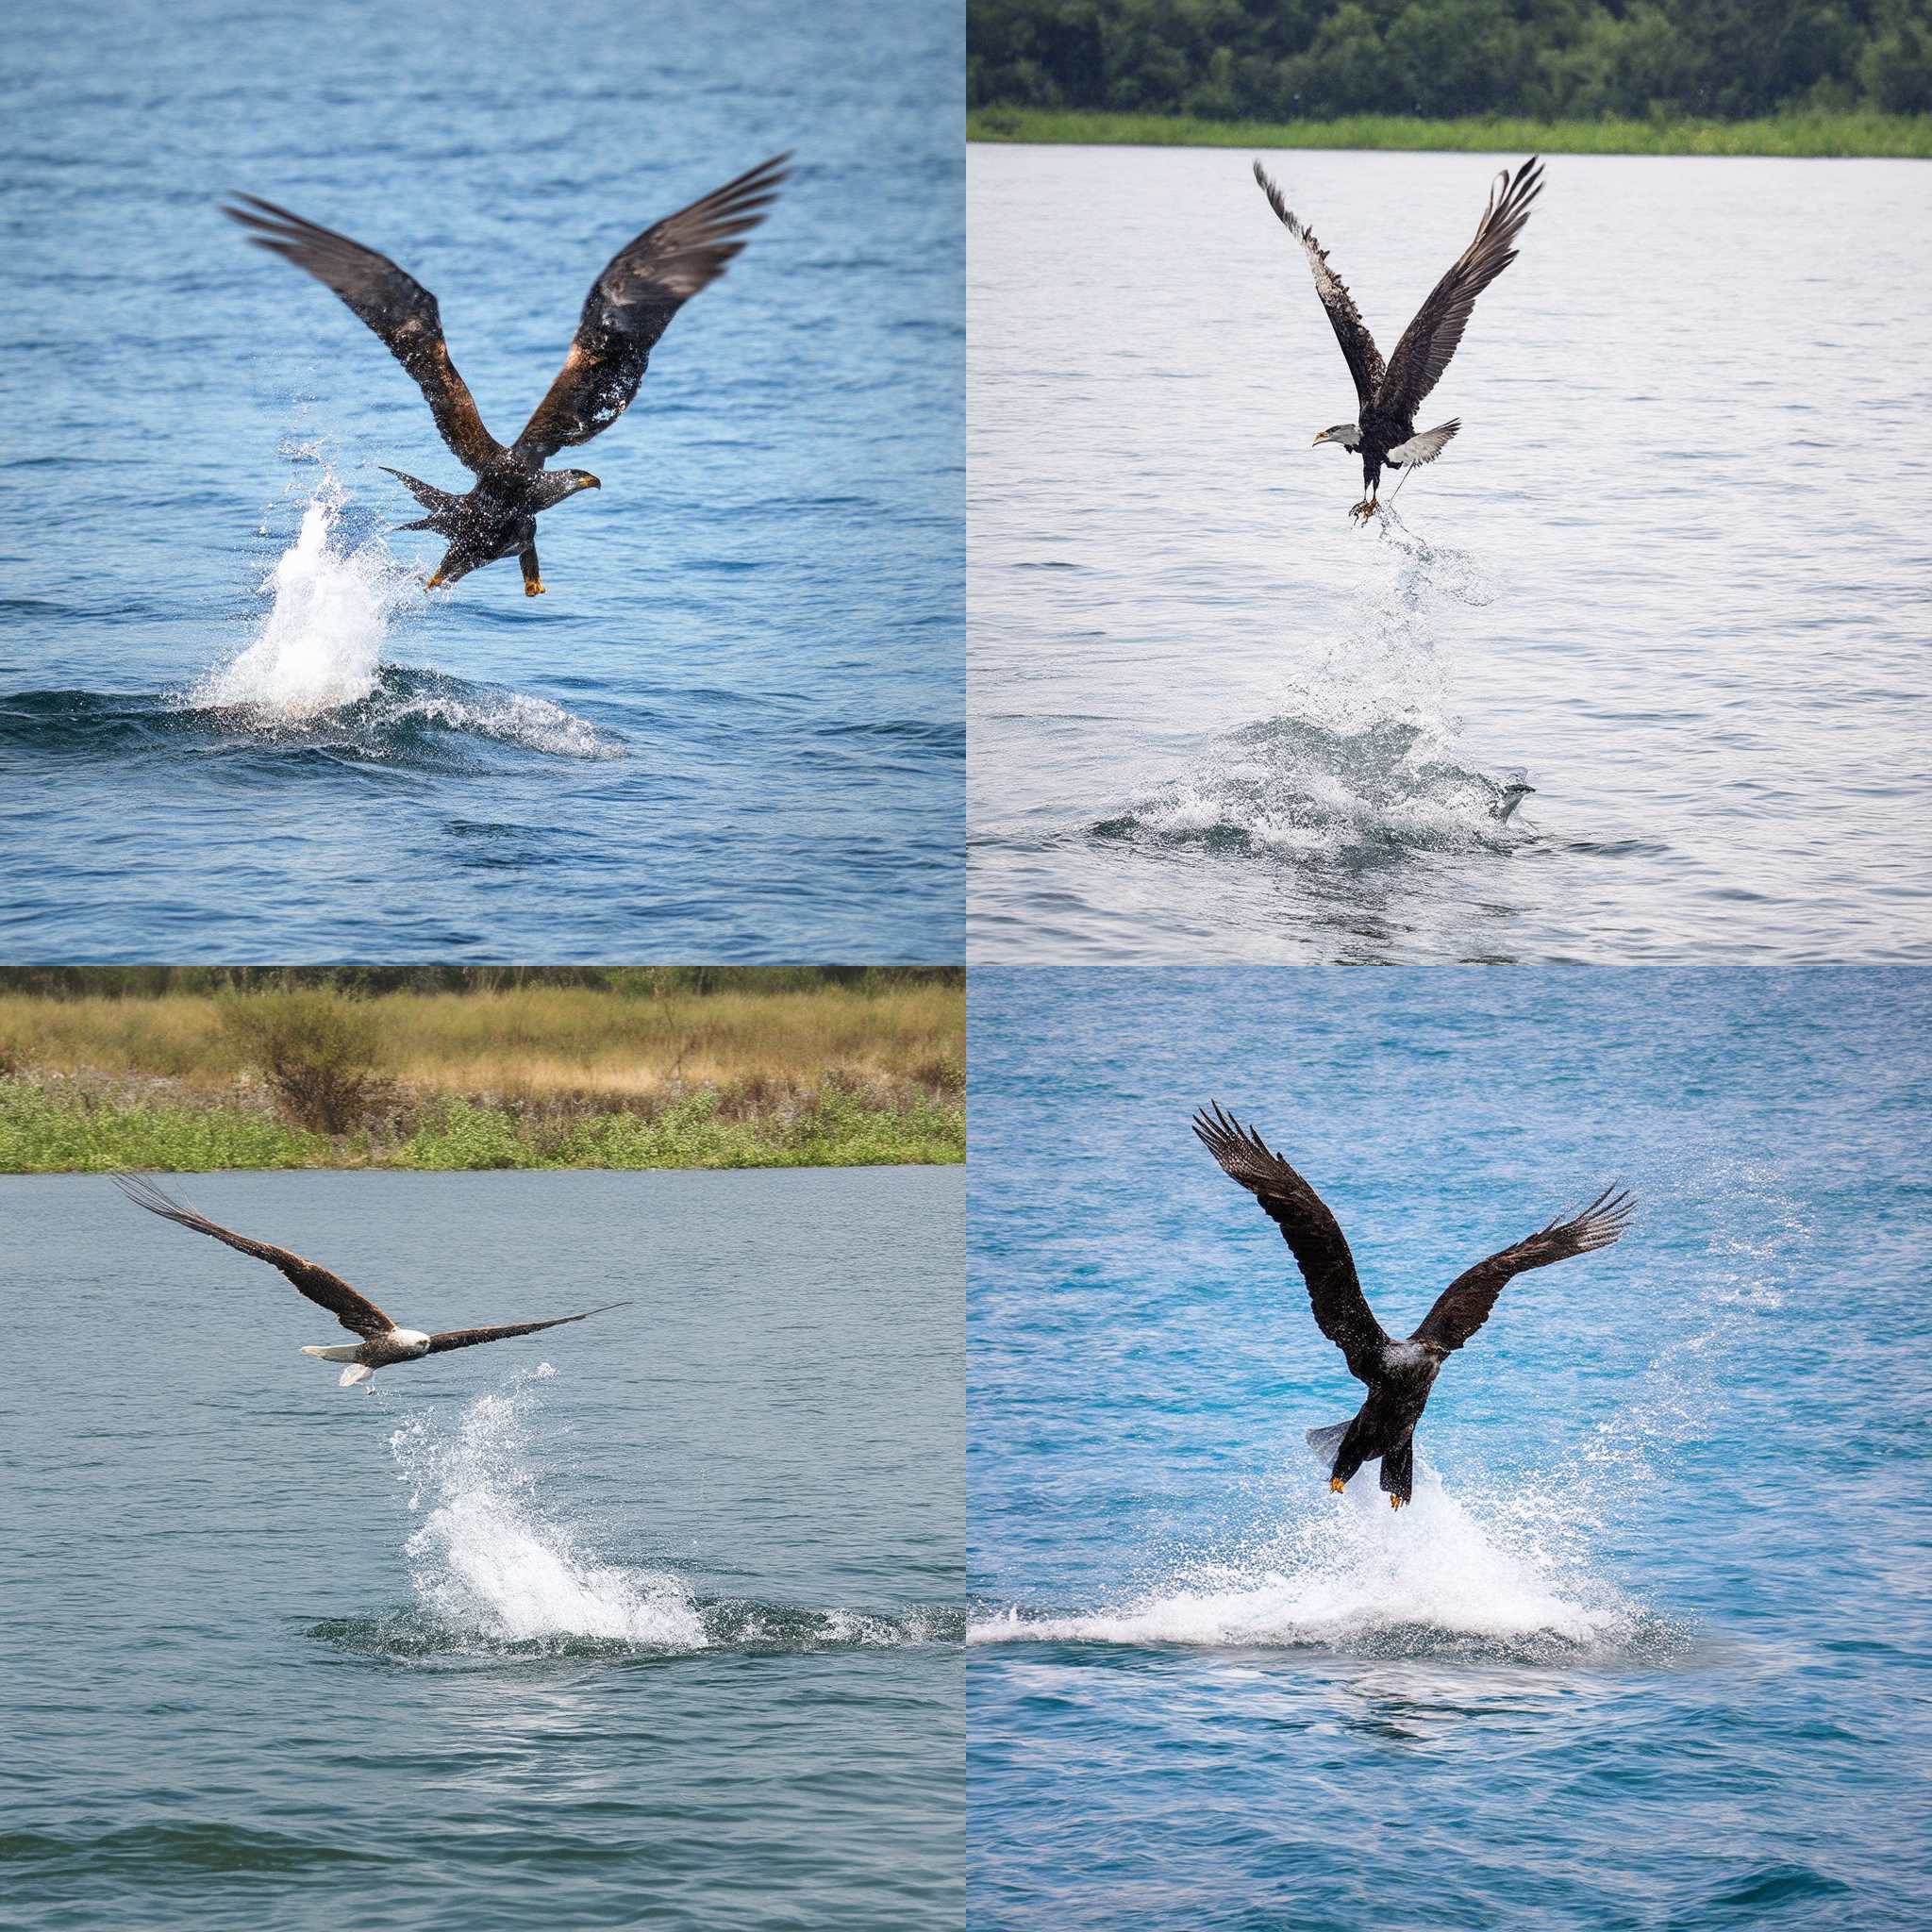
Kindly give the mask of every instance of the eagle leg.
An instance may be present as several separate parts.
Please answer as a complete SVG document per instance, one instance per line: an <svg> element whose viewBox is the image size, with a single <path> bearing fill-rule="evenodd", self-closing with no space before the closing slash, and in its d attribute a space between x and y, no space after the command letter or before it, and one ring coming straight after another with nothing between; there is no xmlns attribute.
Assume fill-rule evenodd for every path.
<svg viewBox="0 0 1932 1932"><path fill-rule="evenodd" d="M541 579L538 556L535 546L531 543L524 547L518 556L523 574L525 597L534 597L545 593L545 588Z"/></svg>
<svg viewBox="0 0 1932 1932"><path fill-rule="evenodd" d="M1345 1490L1345 1483L1341 1478L1331 1476L1330 1489L1333 1493L1343 1493Z"/></svg>

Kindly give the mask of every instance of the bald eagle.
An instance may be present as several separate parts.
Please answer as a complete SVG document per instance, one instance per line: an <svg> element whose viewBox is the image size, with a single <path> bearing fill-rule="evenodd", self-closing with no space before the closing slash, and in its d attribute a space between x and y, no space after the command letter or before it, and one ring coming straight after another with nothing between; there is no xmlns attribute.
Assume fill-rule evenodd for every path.
<svg viewBox="0 0 1932 1932"><path fill-rule="evenodd" d="M1498 175L1473 241L1431 291L1386 365L1347 289L1330 266L1326 252L1289 208L1285 196L1257 159L1254 174L1278 218L1307 255L1317 290L1350 370L1358 397L1357 420L1327 428L1314 438L1315 444L1333 441L1362 458L1365 495L1350 511L1365 521L1377 508L1376 493L1381 469L1416 466L1434 461L1461 426L1457 418L1418 434L1415 412L1441 377L1462 337L1476 296L1516 258L1515 244L1541 185L1541 160L1534 156L1512 175L1507 169Z"/></svg>
<svg viewBox="0 0 1932 1932"><path fill-rule="evenodd" d="M126 1198L146 1210L274 1265L307 1299L335 1314L341 1326L361 1338L357 1344L304 1345L301 1353L328 1361L346 1363L337 1385L344 1387L370 1380L376 1370L439 1353L525 1335L586 1319L629 1304L618 1303L565 1317L431 1333L402 1327L342 1278L288 1250L227 1229L171 1197L146 1176L122 1174L112 1177Z"/></svg>
<svg viewBox="0 0 1932 1932"><path fill-rule="evenodd" d="M516 555L527 596L543 594L535 540L536 516L577 492L601 487L597 477L583 470L544 468L563 448L587 441L615 422L636 396L653 348L682 304L723 274L786 179L788 157L781 154L644 231L617 253L593 283L562 369L514 442L506 448L490 434L446 348L436 298L386 257L265 201L243 194L222 211L251 231L253 244L281 256L328 286L375 334L419 385L446 445L477 479L466 494L455 494L391 469L429 514L403 528L430 530L448 540L449 548L427 585L451 585L483 564Z"/></svg>
<svg viewBox="0 0 1932 1932"><path fill-rule="evenodd" d="M1399 1508L1412 1494L1413 1434L1442 1364L1481 1328L1504 1287L1515 1274L1608 1246L1623 1234L1634 1208L1633 1196L1610 1188L1576 1214L1558 1219L1467 1270L1448 1285L1410 1338L1395 1341L1383 1330L1365 1300L1347 1242L1332 1214L1304 1177L1259 1138L1215 1107L1193 1117L1194 1131L1228 1175L1251 1191L1283 1233L1306 1282L1317 1325L1341 1351L1351 1374L1369 1387L1368 1398L1351 1421L1307 1432L1309 1444L1330 1470L1330 1489L1339 1493L1365 1462L1380 1458L1379 1486Z"/></svg>

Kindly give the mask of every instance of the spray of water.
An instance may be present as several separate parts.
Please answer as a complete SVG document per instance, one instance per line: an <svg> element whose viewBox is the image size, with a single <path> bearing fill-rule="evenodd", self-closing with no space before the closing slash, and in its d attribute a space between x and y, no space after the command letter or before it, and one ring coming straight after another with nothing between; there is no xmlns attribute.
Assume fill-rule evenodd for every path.
<svg viewBox="0 0 1932 1932"><path fill-rule="evenodd" d="M421 573L393 557L380 536L351 545L342 530L347 491L311 447L290 452L322 469L304 504L298 534L261 586L271 604L244 650L207 675L182 700L192 709L220 712L278 741L316 741L319 733L364 757L401 757L426 733L447 732L489 739L553 757L598 760L623 758L625 750L592 724L548 700L479 688L432 672L401 670L382 660L393 622L421 596Z"/></svg>
<svg viewBox="0 0 1932 1932"><path fill-rule="evenodd" d="M546 1366L469 1404L452 1428L433 1410L413 1417L393 1432L391 1447L400 1479L409 1486L409 1508L423 1519L405 1545L419 1608L431 1625L473 1645L562 1646L587 1640L652 1650L697 1650L708 1643L703 1617L687 1583L673 1574L604 1563L584 1550L572 1524L541 1496L530 1450L530 1408L535 1386L554 1373Z"/></svg>
<svg viewBox="0 0 1932 1932"><path fill-rule="evenodd" d="M1315 859L1393 847L1440 851L1514 846L1527 835L1520 817L1499 817L1493 808L1504 788L1464 760L1437 641L1448 607L1486 605L1497 594L1491 578L1471 556L1426 543L1386 511L1377 522L1378 541L1351 594L1352 622L1311 667L1286 682L1277 714L1227 734L1196 766L1095 831L1284 858Z"/></svg>
<svg viewBox="0 0 1932 1932"><path fill-rule="evenodd" d="M198 707L245 709L274 721L298 723L367 699L376 689L381 651L394 609L416 587L417 577L395 560L378 539L350 549L340 530L344 493L327 473L305 508L297 539L278 560L262 589L273 600L250 644L232 661L208 675L192 695Z"/></svg>

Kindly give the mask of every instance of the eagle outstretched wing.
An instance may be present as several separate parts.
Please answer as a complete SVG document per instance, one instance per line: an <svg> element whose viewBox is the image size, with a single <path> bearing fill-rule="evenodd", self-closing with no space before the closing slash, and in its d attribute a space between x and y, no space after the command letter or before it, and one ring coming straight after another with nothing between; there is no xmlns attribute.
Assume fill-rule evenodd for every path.
<svg viewBox="0 0 1932 1932"><path fill-rule="evenodd" d="M1430 293L1395 347L1374 399L1383 411L1407 423L1440 380L1461 339L1475 298L1516 257L1515 245L1542 182L1540 158L1533 157L1512 175L1506 169L1498 176L1473 241Z"/></svg>
<svg viewBox="0 0 1932 1932"><path fill-rule="evenodd" d="M1548 1265L1615 1243L1624 1231L1634 1209L1634 1197L1612 1187L1573 1217L1557 1220L1531 1236L1490 1257L1464 1272L1443 1291L1410 1339L1453 1350L1463 1346L1483 1325L1503 1288L1518 1273Z"/></svg>
<svg viewBox="0 0 1932 1932"><path fill-rule="evenodd" d="M285 258L324 283L381 340L420 387L445 443L467 468L478 475L504 453L483 424L473 396L448 356L436 298L390 259L357 242L255 196L237 194L244 208L223 207L224 213L251 231L251 243Z"/></svg>
<svg viewBox="0 0 1932 1932"><path fill-rule="evenodd" d="M566 362L512 447L519 459L541 462L569 445L586 442L615 422L635 397L653 348L682 304L717 278L744 245L742 237L763 219L788 172L789 156L780 154L643 232L615 255L590 290Z"/></svg>
<svg viewBox="0 0 1932 1932"><path fill-rule="evenodd" d="M1242 1127L1216 1105L1193 1117L1193 1129L1225 1173L1251 1191L1283 1233L1307 1284L1315 1319L1323 1334L1341 1349L1351 1373L1365 1383L1373 1383L1389 1340L1365 1301L1348 1245L1333 1215L1306 1180L1284 1158L1268 1148L1254 1130Z"/></svg>
<svg viewBox="0 0 1932 1932"><path fill-rule="evenodd" d="M629 1305L625 1301L566 1317L439 1332L431 1335L427 1353L444 1352L524 1335L590 1318L593 1315Z"/></svg>
<svg viewBox="0 0 1932 1932"><path fill-rule="evenodd" d="M368 1340L380 1339L395 1325L379 1308L336 1274L286 1249L229 1230L174 1199L145 1175L117 1174L112 1177L123 1193L136 1205L165 1219L211 1237L239 1251L266 1261L279 1270L305 1297L333 1313L343 1327Z"/></svg>
<svg viewBox="0 0 1932 1932"><path fill-rule="evenodd" d="M1307 251L1318 294L1325 309L1356 385L1360 408L1366 410L1374 400L1384 379L1384 361L1345 285L1330 267L1326 254L1310 231L1291 213L1281 192L1257 160L1254 164L1254 174L1279 220Z"/></svg>

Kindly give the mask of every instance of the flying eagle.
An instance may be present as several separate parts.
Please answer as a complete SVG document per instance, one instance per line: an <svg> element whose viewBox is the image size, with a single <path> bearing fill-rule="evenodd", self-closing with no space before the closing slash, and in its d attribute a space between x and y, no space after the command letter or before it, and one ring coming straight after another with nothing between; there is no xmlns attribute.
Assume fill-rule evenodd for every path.
<svg viewBox="0 0 1932 1932"><path fill-rule="evenodd" d="M307 1298L333 1313L342 1327L363 1339L357 1345L304 1345L302 1353L333 1362L347 1362L337 1386L345 1387L371 1379L375 1370L430 1355L528 1334L629 1305L622 1302L567 1317L430 1333L402 1327L341 1277L286 1249L228 1230L178 1202L143 1175L114 1175L116 1184L127 1198L141 1208L272 1264Z"/></svg>
<svg viewBox="0 0 1932 1932"><path fill-rule="evenodd" d="M547 471L543 465L566 447L586 442L614 423L634 399L654 347L683 303L722 275L785 181L789 156L781 154L644 231L615 255L591 288L562 370L514 442L506 448L491 435L447 350L436 298L387 257L248 194L222 211L252 231L252 243L281 256L325 284L374 331L420 387L445 443L477 480L465 495L449 493L392 469L429 514L404 529L428 529L449 540L449 547L427 587L448 586L483 564L516 555L527 596L543 593L535 539L536 516L579 491L601 487L597 477L580 469Z"/></svg>
<svg viewBox="0 0 1932 1932"><path fill-rule="evenodd" d="M1411 1499L1414 1433L1442 1363L1482 1327L1503 1288L1515 1274L1608 1246L1622 1235L1635 1205L1630 1194L1608 1189L1577 1214L1559 1220L1475 1264L1453 1280L1408 1340L1395 1341L1383 1331L1363 1296L1348 1244L1332 1214L1301 1174L1216 1106L1194 1116L1193 1129L1225 1173L1252 1192L1283 1234L1305 1278L1317 1325L1342 1352L1350 1373L1369 1387L1368 1398L1351 1421L1307 1432L1311 1448L1330 1466L1330 1489L1339 1493L1365 1461L1380 1458L1379 1484L1395 1508Z"/></svg>
<svg viewBox="0 0 1932 1932"><path fill-rule="evenodd" d="M1334 441L1362 457L1365 495L1350 511L1364 520L1377 508L1376 491L1381 470L1424 465L1437 458L1460 427L1459 418L1417 434L1414 414L1441 377L1463 335L1475 297L1516 258L1515 244L1541 185L1541 160L1534 156L1512 175L1507 169L1498 175L1473 241L1438 283L1407 328L1386 366L1345 285L1330 267L1325 250L1290 209L1282 192L1257 159L1253 173L1278 218L1307 253L1318 291L1354 380L1358 399L1357 420L1327 428L1313 442Z"/></svg>

